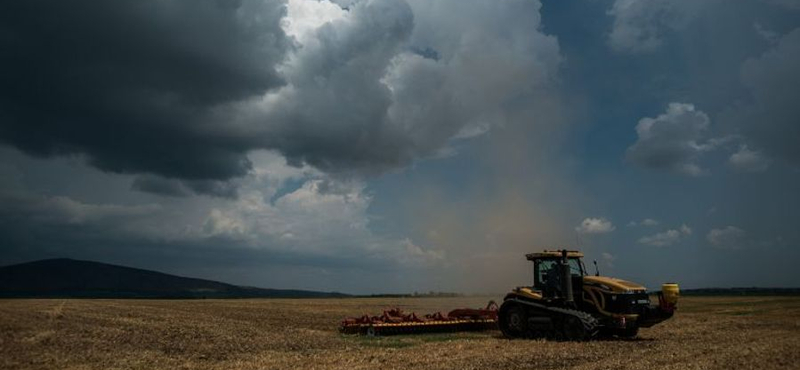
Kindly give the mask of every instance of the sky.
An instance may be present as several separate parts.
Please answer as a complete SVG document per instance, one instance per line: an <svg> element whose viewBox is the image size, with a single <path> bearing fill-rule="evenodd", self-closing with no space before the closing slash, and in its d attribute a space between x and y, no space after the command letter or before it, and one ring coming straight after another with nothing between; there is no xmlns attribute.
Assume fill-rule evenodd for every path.
<svg viewBox="0 0 800 370"><path fill-rule="evenodd" d="M797 286L800 276L800 92L800 0L143 0L58 2L30 0L0 4L0 265L60 257L100 261L251 286L365 293L427 292L496 293L532 283L531 267L523 254L546 249L570 248L584 251L589 270L637 282L657 291L663 282L678 282L683 287Z"/></svg>

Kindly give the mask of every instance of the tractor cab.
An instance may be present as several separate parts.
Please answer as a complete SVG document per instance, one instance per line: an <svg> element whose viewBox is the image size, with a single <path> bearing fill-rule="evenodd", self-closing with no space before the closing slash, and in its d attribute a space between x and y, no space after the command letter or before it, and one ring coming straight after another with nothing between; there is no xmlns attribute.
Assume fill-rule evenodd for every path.
<svg viewBox="0 0 800 370"><path fill-rule="evenodd" d="M566 275L565 268L569 271L572 289L579 294L575 294L576 299L580 300L583 280L583 276L587 275L585 267L582 261L583 253L576 251L567 251L566 256L566 265L564 265L564 257L562 251L550 251L546 250L542 252L527 254L526 258L533 262L533 284L532 288L546 298L563 298L568 295L564 290L563 280Z"/></svg>

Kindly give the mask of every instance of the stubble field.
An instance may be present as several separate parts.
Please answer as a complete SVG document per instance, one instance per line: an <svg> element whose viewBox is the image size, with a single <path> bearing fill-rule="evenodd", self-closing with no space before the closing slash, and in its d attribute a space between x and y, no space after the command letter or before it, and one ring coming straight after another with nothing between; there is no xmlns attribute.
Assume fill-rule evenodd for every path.
<svg viewBox="0 0 800 370"><path fill-rule="evenodd" d="M423 313L460 307L480 307L496 297L460 297L456 298L248 300L0 300L0 368L5 369L562 369L798 369L800 362L800 297L728 297L684 298L675 318L654 328L640 330L639 338L632 340L607 340L578 343L503 339L498 332L462 333L373 338L340 335L336 328L342 317L378 312L391 306Z"/></svg>

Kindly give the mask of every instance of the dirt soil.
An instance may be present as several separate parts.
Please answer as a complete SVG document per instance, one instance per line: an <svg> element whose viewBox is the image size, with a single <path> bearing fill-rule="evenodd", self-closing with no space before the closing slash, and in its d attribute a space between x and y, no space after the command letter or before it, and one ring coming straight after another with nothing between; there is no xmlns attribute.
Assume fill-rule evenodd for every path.
<svg viewBox="0 0 800 370"><path fill-rule="evenodd" d="M406 311L425 313L461 307L480 307L496 297L464 297L460 298L241 300L0 300L0 369L563 369L798 369L800 362L800 297L728 297L684 298L675 318L650 329L642 329L635 340L607 340L577 343L504 339L496 332L437 334L375 338L341 335L336 331L342 317L380 313L384 308L399 307Z"/></svg>

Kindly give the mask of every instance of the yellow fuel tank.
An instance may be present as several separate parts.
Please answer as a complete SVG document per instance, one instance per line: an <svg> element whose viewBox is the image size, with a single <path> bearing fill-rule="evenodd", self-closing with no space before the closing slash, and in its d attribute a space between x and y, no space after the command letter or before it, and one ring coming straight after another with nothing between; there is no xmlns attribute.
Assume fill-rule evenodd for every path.
<svg viewBox="0 0 800 370"><path fill-rule="evenodd" d="M677 304L679 298L680 292L679 287L677 283L663 283L662 286L662 293L665 301L673 306Z"/></svg>

